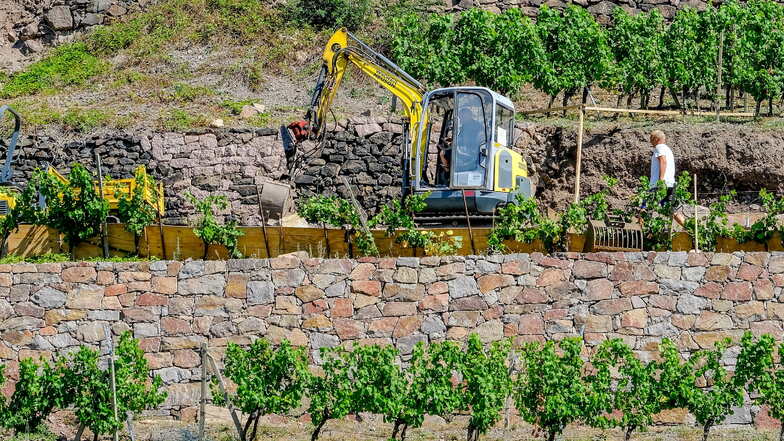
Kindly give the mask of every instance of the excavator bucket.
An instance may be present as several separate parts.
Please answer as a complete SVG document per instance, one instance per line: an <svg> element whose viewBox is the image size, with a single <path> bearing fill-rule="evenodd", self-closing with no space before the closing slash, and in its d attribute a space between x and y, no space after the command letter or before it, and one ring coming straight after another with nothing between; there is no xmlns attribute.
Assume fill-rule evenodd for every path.
<svg viewBox="0 0 784 441"><path fill-rule="evenodd" d="M587 232L586 249L588 252L611 251L609 252L628 251L641 251L643 248L643 231L641 223L633 223L625 222L621 219L611 217L607 222L598 220L589 220L589 228Z"/></svg>
<svg viewBox="0 0 784 441"><path fill-rule="evenodd" d="M289 185L272 182L266 182L262 184L259 194L259 209L263 216L265 221L279 221L291 213L294 207L291 189Z"/></svg>

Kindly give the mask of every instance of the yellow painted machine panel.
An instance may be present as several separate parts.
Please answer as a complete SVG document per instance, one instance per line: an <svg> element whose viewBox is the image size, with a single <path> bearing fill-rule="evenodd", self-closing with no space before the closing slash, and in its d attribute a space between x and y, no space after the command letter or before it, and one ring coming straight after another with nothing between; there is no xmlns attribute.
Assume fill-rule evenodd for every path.
<svg viewBox="0 0 784 441"><path fill-rule="evenodd" d="M510 149L496 145L496 150L493 169L494 173L493 187L494 191L503 192L510 192L516 189L518 177L528 177L527 165L521 154Z"/></svg>

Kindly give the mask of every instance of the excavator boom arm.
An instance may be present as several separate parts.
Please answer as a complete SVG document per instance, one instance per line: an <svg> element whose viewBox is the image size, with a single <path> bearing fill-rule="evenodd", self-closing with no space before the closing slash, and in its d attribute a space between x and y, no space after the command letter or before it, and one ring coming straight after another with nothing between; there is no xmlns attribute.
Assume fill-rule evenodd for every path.
<svg viewBox="0 0 784 441"><path fill-rule="evenodd" d="M360 70L390 92L402 102L405 113L409 120L409 131L414 135L421 115L421 105L425 90L424 86L391 61L366 45L345 29L340 29L330 39L324 50L322 71L312 99L308 117L311 121L311 130L318 135L322 130L335 97L342 83L349 63L353 64Z"/></svg>

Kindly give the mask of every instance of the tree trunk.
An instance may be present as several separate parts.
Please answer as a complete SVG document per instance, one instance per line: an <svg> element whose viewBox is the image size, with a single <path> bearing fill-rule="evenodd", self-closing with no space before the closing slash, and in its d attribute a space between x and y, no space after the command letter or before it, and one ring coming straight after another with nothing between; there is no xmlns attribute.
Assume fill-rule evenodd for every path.
<svg viewBox="0 0 784 441"><path fill-rule="evenodd" d="M570 100L575 93L575 91L574 90L564 91L563 102L563 107L567 107ZM564 109L562 113L565 118L568 112Z"/></svg>
<svg viewBox="0 0 784 441"><path fill-rule="evenodd" d="M77 432L75 436L74 441L81 441L81 439L85 426L84 424L80 424L78 428Z"/></svg>
<svg viewBox="0 0 784 441"><path fill-rule="evenodd" d="M678 96L676 92L671 88L669 90L672 97L674 101L677 108L682 110L683 108L681 101Z"/></svg>
<svg viewBox="0 0 784 441"><path fill-rule="evenodd" d="M205 242L203 242L204 245L203 260L206 260L208 255L208 252L209 244Z"/></svg>
<svg viewBox="0 0 784 441"><path fill-rule="evenodd" d="M393 430L392 434L391 439L395 440L397 439L397 435L399 431L400 427L402 423L401 420L397 419L394 423Z"/></svg>
<svg viewBox="0 0 784 441"><path fill-rule="evenodd" d="M584 106L587 102L589 92L589 88L588 87L584 87L583 90L582 103Z"/></svg>
<svg viewBox="0 0 784 441"><path fill-rule="evenodd" d="M99 436L98 433L94 433L93 437L93 441L98 441Z"/></svg>
<svg viewBox="0 0 784 441"><path fill-rule="evenodd" d="M771 96L768 101L769 107L768 105L769 110L768 115L772 117L773 115L773 97Z"/></svg>
<svg viewBox="0 0 784 441"><path fill-rule="evenodd" d="M311 441L315 441L319 438L320 433L328 419L326 412L325 412L321 422L316 426L313 432L311 437Z"/></svg>
<svg viewBox="0 0 784 441"><path fill-rule="evenodd" d="M627 109L631 108L635 93L633 92L629 94L627 98L626 107Z"/></svg>
<svg viewBox="0 0 784 441"><path fill-rule="evenodd" d="M664 105L664 98L666 91L666 87L664 86L662 86L660 90L659 98L658 109L662 109Z"/></svg>
<svg viewBox="0 0 784 441"><path fill-rule="evenodd" d="M248 432L253 421L253 418L255 413L251 413L248 417L245 424L242 429L242 433L238 434L240 435L240 441L249 441L247 437Z"/></svg>
<svg viewBox="0 0 784 441"><path fill-rule="evenodd" d="M703 436L702 441L708 441L709 434L711 429L712 425L711 423L706 423L703 428Z"/></svg>
<svg viewBox="0 0 784 441"><path fill-rule="evenodd" d="M9 234L3 235L1 239L0 240L0 258L5 257L7 254L7 242L10 235L10 232Z"/></svg>
<svg viewBox="0 0 784 441"><path fill-rule="evenodd" d="M139 244L141 236L134 234L134 249L137 257L140 256Z"/></svg>
<svg viewBox="0 0 784 441"><path fill-rule="evenodd" d="M474 429L472 425L470 423L467 428L467 435L466 440L468 441L472 441L473 439L473 435Z"/></svg>
<svg viewBox="0 0 784 441"><path fill-rule="evenodd" d="M624 95L622 94L620 94L617 99L616 106L616 108L620 108Z"/></svg>
<svg viewBox="0 0 784 441"><path fill-rule="evenodd" d="M557 433L553 431L549 432L548 433L548 441L555 441L556 439Z"/></svg>
<svg viewBox="0 0 784 441"><path fill-rule="evenodd" d="M404 424L401 433L401 438L400 436L401 441L405 441L406 439L406 437L408 426L407 424Z"/></svg>
<svg viewBox="0 0 784 441"><path fill-rule="evenodd" d="M550 99L547 107L548 111L546 114L547 117L551 116L550 115L549 109L551 109L553 104L555 101L557 97L557 94L550 96Z"/></svg>
<svg viewBox="0 0 784 441"><path fill-rule="evenodd" d="M625 441L630 441L633 433L635 429L634 426L628 426L625 431L624 438Z"/></svg>
<svg viewBox="0 0 784 441"><path fill-rule="evenodd" d="M252 435L251 433L250 441L254 441L256 440L258 425L261 416L260 414L255 417L253 426Z"/></svg>
<svg viewBox="0 0 784 441"><path fill-rule="evenodd" d="M761 100L757 100L756 103L754 116L755 118L759 117L760 113L760 110L762 102Z"/></svg>

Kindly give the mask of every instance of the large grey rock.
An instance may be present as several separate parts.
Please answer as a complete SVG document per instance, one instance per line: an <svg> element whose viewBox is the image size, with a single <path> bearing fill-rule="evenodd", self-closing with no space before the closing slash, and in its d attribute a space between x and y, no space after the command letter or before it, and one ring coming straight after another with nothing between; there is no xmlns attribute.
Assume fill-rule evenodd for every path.
<svg viewBox="0 0 784 441"><path fill-rule="evenodd" d="M191 373L189 370L176 367L169 367L161 369L154 371L154 374L160 376L161 380L166 384L180 383L191 378Z"/></svg>
<svg viewBox="0 0 784 441"><path fill-rule="evenodd" d="M677 308L678 312L685 314L698 314L701 310L706 308L709 304L709 300L689 294L685 294L678 297Z"/></svg>
<svg viewBox="0 0 784 441"><path fill-rule="evenodd" d="M427 317L426 317L421 326L421 330L426 334L431 336L433 338L438 338L442 337L445 333L447 329L443 321L439 316L432 315Z"/></svg>
<svg viewBox="0 0 784 441"><path fill-rule="evenodd" d="M310 344L312 349L318 349L324 347L337 347L340 343L338 336L321 333L312 333L310 336Z"/></svg>
<svg viewBox="0 0 784 441"><path fill-rule="evenodd" d="M406 355L411 353L415 345L420 342L427 344L428 340L427 336L419 333L415 333L408 336L399 338L396 345L401 354Z"/></svg>
<svg viewBox="0 0 784 441"><path fill-rule="evenodd" d="M272 282L264 281L252 281L247 283L248 293L247 301L249 305L266 304L274 303L274 286Z"/></svg>
<svg viewBox="0 0 784 441"><path fill-rule="evenodd" d="M214 274L210 275L182 280L178 281L178 291L180 295L223 295L226 284L224 275Z"/></svg>
<svg viewBox="0 0 784 441"><path fill-rule="evenodd" d="M456 278L448 282L448 285L450 297L455 299L465 297L479 293L478 287L476 281L473 277L462 275L458 275Z"/></svg>
<svg viewBox="0 0 784 441"><path fill-rule="evenodd" d="M69 30L73 28L74 23L70 8L67 6L53 6L46 14L46 19L47 21L55 31Z"/></svg>

